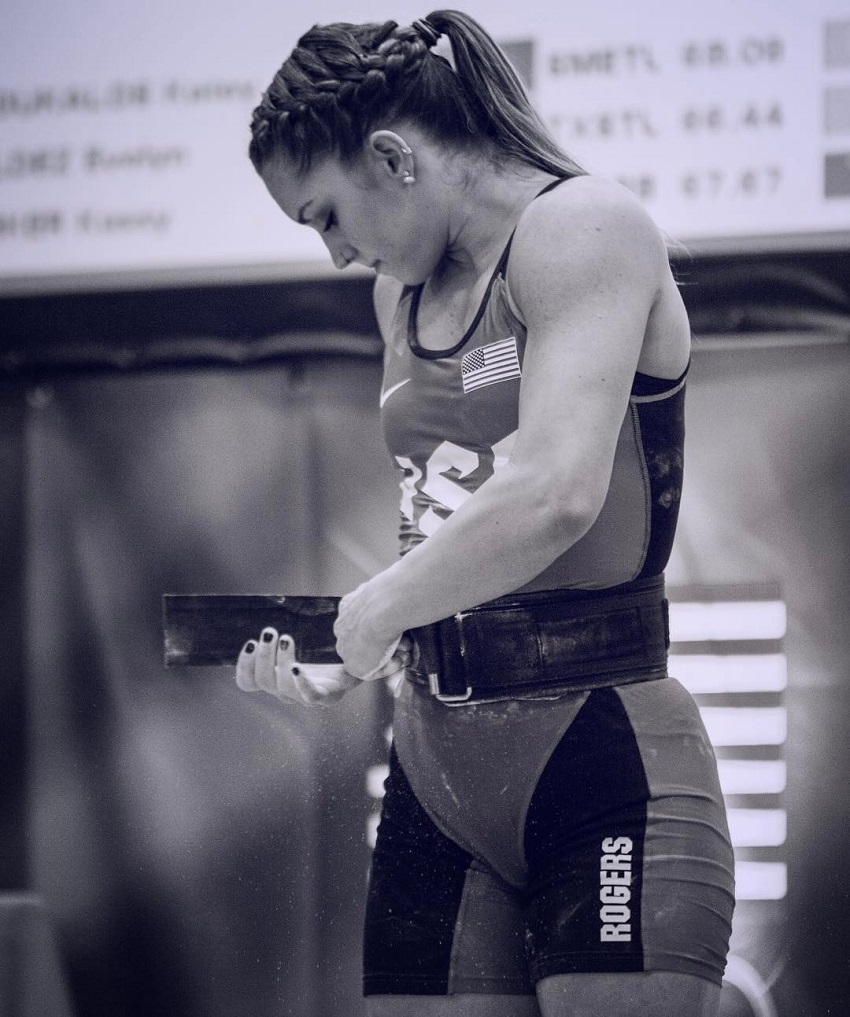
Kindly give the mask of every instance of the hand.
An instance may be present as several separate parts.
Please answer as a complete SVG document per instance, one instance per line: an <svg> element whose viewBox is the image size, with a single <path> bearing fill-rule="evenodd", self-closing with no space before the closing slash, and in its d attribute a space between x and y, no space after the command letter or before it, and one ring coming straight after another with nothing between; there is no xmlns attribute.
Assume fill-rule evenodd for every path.
<svg viewBox="0 0 850 1017"><path fill-rule="evenodd" d="M411 642L401 634L391 635L376 632L369 624L369 585L365 583L341 599L334 628L337 641L337 651L349 672L364 682L387 676L410 663ZM388 671L389 666L398 658L404 661Z"/></svg>
<svg viewBox="0 0 850 1017"><path fill-rule="evenodd" d="M330 704L336 702L352 689L361 684L360 680L347 672L342 664L305 664L297 661L294 641L286 634L280 636L274 628L269 627L263 630L259 641L249 641L243 648L237 661L236 680L238 687L244 691L265 691L284 702L293 702L304 705Z"/></svg>

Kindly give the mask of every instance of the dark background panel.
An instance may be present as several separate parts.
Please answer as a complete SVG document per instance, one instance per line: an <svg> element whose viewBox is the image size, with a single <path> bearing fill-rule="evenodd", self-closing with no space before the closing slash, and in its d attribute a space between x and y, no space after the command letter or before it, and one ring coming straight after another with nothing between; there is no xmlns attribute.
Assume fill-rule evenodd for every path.
<svg viewBox="0 0 850 1017"><path fill-rule="evenodd" d="M381 688L362 690L329 711L309 711L238 693L226 668L166 673L161 664L159 597L165 592L342 594L393 559L398 490L377 426L380 350L365 282L227 288L0 300L0 404L3 518L0 617L5 645L3 688L3 904L14 890L28 889L45 905L76 1014L282 1014L350 1017L359 1012L360 925L368 860L366 770L383 762L389 702ZM668 581L681 586L775 585L788 604L788 897L775 908L740 908L735 946L757 970L779 1017L837 1014L847 1007L848 880L839 864L847 822L848 620L848 276L846 252L799 259L703 260L677 266L696 334L688 403L688 449L683 512ZM752 1012L729 990L728 1017Z"/></svg>
<svg viewBox="0 0 850 1017"><path fill-rule="evenodd" d="M367 863L365 771L379 745L369 690L324 715L238 692L228 669L163 670L159 611L162 592L345 591L355 578L350 561L328 551L327 534L345 546L348 515L360 511L356 477L373 499L383 485L391 506L394 480L366 407L378 396L376 363L347 363L329 389L303 363L231 372L217 370L58 379L30 392L26 426L28 552L26 634L31 725L29 864L32 883L48 902L59 932L73 996L81 1014L326 1014L323 997L343 985L357 1007L359 925ZM328 440L348 464L348 477L324 478L335 457L321 454ZM373 533L370 555L389 560L395 549ZM346 421L323 435L323 421Z"/></svg>

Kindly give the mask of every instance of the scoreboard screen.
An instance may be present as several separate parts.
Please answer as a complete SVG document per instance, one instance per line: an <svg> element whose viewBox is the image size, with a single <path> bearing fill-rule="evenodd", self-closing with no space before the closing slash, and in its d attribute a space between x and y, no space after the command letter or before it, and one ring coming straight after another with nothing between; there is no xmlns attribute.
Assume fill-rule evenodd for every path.
<svg viewBox="0 0 850 1017"><path fill-rule="evenodd" d="M316 0L307 14L277 0L130 3L126 0L8 0L0 54L0 294L320 276L334 272L318 236L287 221L274 206L247 159L248 121L263 89L302 32L315 22L377 20L408 22L428 12L408 1ZM663 231L694 254L836 249L850 246L850 11L843 0L718 0L694 10L671 0L606 0L564 8L545 0L503 6L474 0L462 5L506 48L539 110L564 148L588 170L620 180L640 197Z"/></svg>

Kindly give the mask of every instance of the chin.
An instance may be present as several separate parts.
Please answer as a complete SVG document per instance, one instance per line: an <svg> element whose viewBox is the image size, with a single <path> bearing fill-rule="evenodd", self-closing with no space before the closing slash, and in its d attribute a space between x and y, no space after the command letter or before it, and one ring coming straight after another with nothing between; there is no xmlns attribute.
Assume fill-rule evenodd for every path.
<svg viewBox="0 0 850 1017"><path fill-rule="evenodd" d="M414 269L391 269L381 266L380 270L380 274L391 276L406 286L416 286L423 285L429 277L430 273L419 271L418 272Z"/></svg>
<svg viewBox="0 0 850 1017"><path fill-rule="evenodd" d="M375 270L376 274L392 278L406 286L416 286L423 285L434 271L434 266L427 264L418 259L414 265L406 261L402 263L397 262L393 263L383 261L379 259L370 266Z"/></svg>

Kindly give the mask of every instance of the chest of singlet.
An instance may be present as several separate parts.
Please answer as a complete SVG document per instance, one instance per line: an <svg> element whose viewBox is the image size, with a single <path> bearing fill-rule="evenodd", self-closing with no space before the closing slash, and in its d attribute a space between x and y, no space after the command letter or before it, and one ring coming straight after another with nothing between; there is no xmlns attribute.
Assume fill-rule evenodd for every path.
<svg viewBox="0 0 850 1017"><path fill-rule="evenodd" d="M470 327L453 347L438 352L420 347L416 332L416 313L421 289L406 289L398 305L386 349L380 409L385 439L400 476L400 549L403 554L431 535L509 459L517 433L520 385L529 339L525 326L513 312L507 292L506 273L510 244L498 264ZM683 459L685 374L673 381L637 374L620 428L610 482L603 508L590 530L522 590L606 588L663 571L671 550L681 494Z"/></svg>

